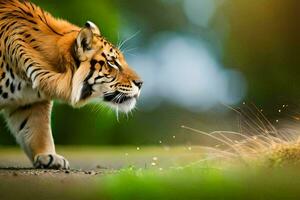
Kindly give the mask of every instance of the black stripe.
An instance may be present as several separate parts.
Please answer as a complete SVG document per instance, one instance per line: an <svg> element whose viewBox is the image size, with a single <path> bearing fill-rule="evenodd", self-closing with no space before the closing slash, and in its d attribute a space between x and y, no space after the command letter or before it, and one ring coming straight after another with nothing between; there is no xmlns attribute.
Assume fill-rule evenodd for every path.
<svg viewBox="0 0 300 200"><path fill-rule="evenodd" d="M50 74L47 76L45 76L40 79L40 83L41 82L48 79L52 78L55 74Z"/></svg>
<svg viewBox="0 0 300 200"><path fill-rule="evenodd" d="M26 12L26 16L27 15L31 17L34 17L32 13L28 12Z"/></svg>
<svg viewBox="0 0 300 200"><path fill-rule="evenodd" d="M8 37L5 37L4 42L5 45L7 45Z"/></svg>
<svg viewBox="0 0 300 200"><path fill-rule="evenodd" d="M92 59L90 63L93 68L95 68L95 65L99 62L96 60Z"/></svg>
<svg viewBox="0 0 300 200"><path fill-rule="evenodd" d="M62 168L67 169L66 161L67 160L63 159L64 167Z"/></svg>
<svg viewBox="0 0 300 200"><path fill-rule="evenodd" d="M25 26L27 25L21 24L16 26L15 25L14 30L17 30L23 27L27 27Z"/></svg>
<svg viewBox="0 0 300 200"><path fill-rule="evenodd" d="M37 69L32 70L29 76L30 80L33 74L34 73L42 69L38 68L35 68Z"/></svg>
<svg viewBox="0 0 300 200"><path fill-rule="evenodd" d="M31 64L27 67L26 71L26 75L27 74L30 68L33 67L33 64Z"/></svg>
<svg viewBox="0 0 300 200"><path fill-rule="evenodd" d="M9 25L10 27L16 24L18 22L16 21L13 22Z"/></svg>
<svg viewBox="0 0 300 200"><path fill-rule="evenodd" d="M92 66L88 75L84 81L85 82L87 82L93 75L95 70L93 66Z"/></svg>
<svg viewBox="0 0 300 200"><path fill-rule="evenodd" d="M33 11L34 9L35 11L35 8L33 4L33 2L32 4L29 0L28 4L29 3Z"/></svg>
<svg viewBox="0 0 300 200"><path fill-rule="evenodd" d="M24 130L24 126L25 127L27 123L29 118L28 117L24 120L23 121L20 126L19 130L20 132L23 128Z"/></svg>
<svg viewBox="0 0 300 200"><path fill-rule="evenodd" d="M28 20L24 17L20 16L15 16L15 18L27 21Z"/></svg>
<svg viewBox="0 0 300 200"><path fill-rule="evenodd" d="M101 67L104 66L105 62L102 60L98 62L100 63Z"/></svg>
<svg viewBox="0 0 300 200"><path fill-rule="evenodd" d="M117 77L115 77L117 76L113 77L111 81L105 82L107 83L111 83L116 80Z"/></svg>
<svg viewBox="0 0 300 200"><path fill-rule="evenodd" d="M24 64L26 64L30 59L31 58L27 58L24 60Z"/></svg>
<svg viewBox="0 0 300 200"><path fill-rule="evenodd" d="M52 155L50 154L48 155L50 159L47 165L44 165L45 168L49 168L52 163L54 159Z"/></svg>
<svg viewBox="0 0 300 200"><path fill-rule="evenodd" d="M31 34L27 34L26 33L25 38L27 38L31 37Z"/></svg>
<svg viewBox="0 0 300 200"><path fill-rule="evenodd" d="M14 73L11 67L10 69L10 74L13 80L14 79L15 79Z"/></svg>
<svg viewBox="0 0 300 200"><path fill-rule="evenodd" d="M6 71L9 72L10 70L10 68L8 64L6 64Z"/></svg>
<svg viewBox="0 0 300 200"><path fill-rule="evenodd" d="M96 77L95 80L96 82L99 78L100 79L104 78L104 76L100 76L100 75Z"/></svg>
<svg viewBox="0 0 300 200"><path fill-rule="evenodd" d="M25 14L31 17L33 17L33 15L29 12L25 11L23 8L19 7L20 10Z"/></svg>
<svg viewBox="0 0 300 200"><path fill-rule="evenodd" d="M45 22L44 22L51 31L58 35L63 36L63 34L61 34L54 30L48 23L47 19L45 15L45 13L43 9L41 9Z"/></svg>
<svg viewBox="0 0 300 200"><path fill-rule="evenodd" d="M8 18L10 16L7 15L3 17L2 16L1 21L2 21Z"/></svg>
<svg viewBox="0 0 300 200"><path fill-rule="evenodd" d="M41 16L39 14L38 17L39 17L41 21L45 23Z"/></svg>
<svg viewBox="0 0 300 200"><path fill-rule="evenodd" d="M6 74L6 72L3 72L1 76L0 80L3 80L5 78Z"/></svg>
<svg viewBox="0 0 300 200"><path fill-rule="evenodd" d="M41 163L39 161L40 156L37 156L36 161L34 163L34 167L37 168L41 168Z"/></svg>
<svg viewBox="0 0 300 200"><path fill-rule="evenodd" d="M5 84L7 88L9 86L10 82L10 81L11 80L7 79Z"/></svg>
<svg viewBox="0 0 300 200"><path fill-rule="evenodd" d="M16 34L22 35L27 31L23 31Z"/></svg>
<svg viewBox="0 0 300 200"><path fill-rule="evenodd" d="M37 73L33 78L32 76L32 81L35 81L36 78L42 75L45 75L49 73L49 71L44 71Z"/></svg>
<svg viewBox="0 0 300 200"><path fill-rule="evenodd" d="M92 95L93 90L92 85L90 85L86 82L85 82L81 91L80 101L81 100L85 99Z"/></svg>
<svg viewBox="0 0 300 200"><path fill-rule="evenodd" d="M21 89L21 81L18 85L17 89L20 91Z"/></svg>
<svg viewBox="0 0 300 200"><path fill-rule="evenodd" d="M10 88L11 93L14 93L15 91L15 87L13 83L11 83Z"/></svg>
<svg viewBox="0 0 300 200"><path fill-rule="evenodd" d="M12 55L15 55L16 48L14 48L12 52Z"/></svg>
<svg viewBox="0 0 300 200"><path fill-rule="evenodd" d="M8 93L6 92L2 94L2 98L5 99L9 98L8 97Z"/></svg>

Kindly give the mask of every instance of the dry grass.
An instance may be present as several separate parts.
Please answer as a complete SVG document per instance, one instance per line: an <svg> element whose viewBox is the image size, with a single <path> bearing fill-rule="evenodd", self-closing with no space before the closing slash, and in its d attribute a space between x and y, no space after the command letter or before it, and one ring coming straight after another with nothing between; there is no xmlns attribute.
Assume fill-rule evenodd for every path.
<svg viewBox="0 0 300 200"><path fill-rule="evenodd" d="M225 164L240 163L248 166L275 167L289 165L296 165L300 163L300 130L295 126L291 128L287 126L284 128L276 128L264 115L256 106L252 105L252 107L247 107L246 110L238 110L230 108L239 114L239 126L240 132L224 131L216 131L209 133L194 129L183 125L182 128L198 134L204 135L213 139L218 142L218 145L211 147L207 147L209 154L209 160L224 162ZM202 161L208 160L206 159Z"/></svg>

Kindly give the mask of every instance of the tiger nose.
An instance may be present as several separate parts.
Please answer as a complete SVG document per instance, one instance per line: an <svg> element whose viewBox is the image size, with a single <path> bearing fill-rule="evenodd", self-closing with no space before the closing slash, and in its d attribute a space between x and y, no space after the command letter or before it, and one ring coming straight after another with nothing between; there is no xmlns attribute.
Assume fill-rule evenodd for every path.
<svg viewBox="0 0 300 200"><path fill-rule="evenodd" d="M134 80L133 82L140 90L142 86L143 85L143 81L141 80Z"/></svg>

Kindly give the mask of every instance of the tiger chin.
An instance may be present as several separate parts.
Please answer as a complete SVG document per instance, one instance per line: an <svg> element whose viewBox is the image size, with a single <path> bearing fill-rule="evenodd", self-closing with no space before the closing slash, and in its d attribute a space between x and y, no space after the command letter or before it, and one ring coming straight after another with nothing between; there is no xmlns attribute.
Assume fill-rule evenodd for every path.
<svg viewBox="0 0 300 200"><path fill-rule="evenodd" d="M82 106L90 102L104 102L121 112L128 112L134 108L140 93L143 82L136 73L128 65L122 52L104 37L97 26L89 21L81 28L66 21L56 19L39 7L28 1L9 0L0 2L0 105L9 128L16 139L36 168L53 169L66 169L70 167L69 162L62 156L56 153L50 125L50 118L53 100L63 101L75 107Z"/></svg>

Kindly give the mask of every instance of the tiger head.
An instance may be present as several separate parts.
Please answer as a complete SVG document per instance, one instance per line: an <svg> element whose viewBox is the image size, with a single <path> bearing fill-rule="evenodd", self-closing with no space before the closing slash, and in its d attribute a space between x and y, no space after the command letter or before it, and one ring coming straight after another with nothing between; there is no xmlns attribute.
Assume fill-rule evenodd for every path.
<svg viewBox="0 0 300 200"><path fill-rule="evenodd" d="M128 65L121 51L103 37L100 32L97 26L91 22L87 22L85 27L81 29L74 44L73 49L77 64L78 67L73 78L72 92L71 97L73 105L82 105L92 100L101 100L107 103L111 106L123 112L127 112L134 108L142 86L143 82L135 72Z"/></svg>

